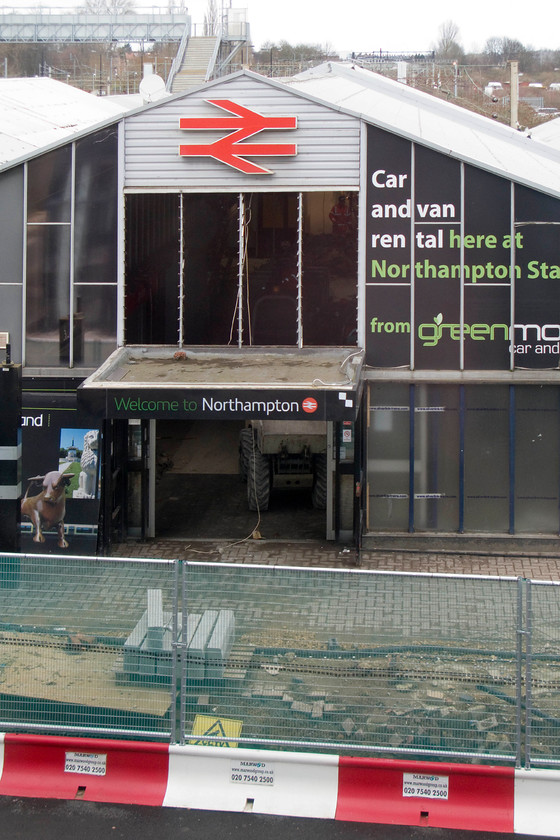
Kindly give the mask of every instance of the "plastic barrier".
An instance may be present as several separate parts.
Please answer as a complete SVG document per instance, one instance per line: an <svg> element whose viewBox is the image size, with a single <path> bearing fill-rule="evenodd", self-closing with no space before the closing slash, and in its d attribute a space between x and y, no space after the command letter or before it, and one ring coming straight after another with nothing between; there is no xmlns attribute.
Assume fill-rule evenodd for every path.
<svg viewBox="0 0 560 840"><path fill-rule="evenodd" d="M168 744L43 736L7 733L3 738L3 756L0 794L20 796L69 799L79 798L90 801L161 805L168 784Z"/></svg>
<svg viewBox="0 0 560 840"><path fill-rule="evenodd" d="M553 837L560 837L560 771L533 769L531 770L515 770L515 808L514 827L515 833L522 833Z"/></svg>
<svg viewBox="0 0 560 840"><path fill-rule="evenodd" d="M513 833L514 825L514 769L498 767L359 758L339 757L339 787L336 819L365 822L464 829Z"/></svg>
<svg viewBox="0 0 560 840"><path fill-rule="evenodd" d="M198 746L170 746L169 782L163 805L204 809L234 811L251 811L256 813L303 817L334 818L336 809L338 786L338 756L326 755Z"/></svg>
<svg viewBox="0 0 560 840"><path fill-rule="evenodd" d="M392 760L194 745L175 746L159 743L0 733L0 795L86 800L111 803L138 804L333 819L371 823L465 829L560 838L560 771Z"/></svg>

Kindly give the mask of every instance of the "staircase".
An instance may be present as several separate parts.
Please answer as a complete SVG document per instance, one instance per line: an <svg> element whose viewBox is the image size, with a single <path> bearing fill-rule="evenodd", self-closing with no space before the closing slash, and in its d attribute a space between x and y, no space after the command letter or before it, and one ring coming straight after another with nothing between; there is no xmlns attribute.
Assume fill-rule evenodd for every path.
<svg viewBox="0 0 560 840"><path fill-rule="evenodd" d="M173 94L203 85L210 77L217 53L219 37L215 36L201 36L189 38L181 66L174 76L171 83L171 90Z"/></svg>

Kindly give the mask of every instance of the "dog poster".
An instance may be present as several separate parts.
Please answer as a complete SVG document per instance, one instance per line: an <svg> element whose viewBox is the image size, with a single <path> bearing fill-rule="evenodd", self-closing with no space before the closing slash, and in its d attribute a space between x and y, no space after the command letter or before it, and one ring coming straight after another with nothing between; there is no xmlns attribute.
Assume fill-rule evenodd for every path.
<svg viewBox="0 0 560 840"><path fill-rule="evenodd" d="M56 406L47 403L41 407L24 407L22 421L22 491L21 514L21 552L28 553L71 555L96 555L97 545L101 482L101 430L92 425L80 425L81 418L76 410L65 410L63 401L59 400Z"/></svg>

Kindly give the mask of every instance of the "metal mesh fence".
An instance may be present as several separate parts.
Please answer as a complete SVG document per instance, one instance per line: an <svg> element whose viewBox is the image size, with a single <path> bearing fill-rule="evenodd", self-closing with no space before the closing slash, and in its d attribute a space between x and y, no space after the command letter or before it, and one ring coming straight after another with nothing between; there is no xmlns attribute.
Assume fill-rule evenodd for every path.
<svg viewBox="0 0 560 840"><path fill-rule="evenodd" d="M232 613L234 626L223 673L200 684L195 658L186 650L186 678L183 689L185 715L183 739L192 743L224 742L229 732L239 734L234 743L365 751L397 755L483 757L512 761L517 759L519 695L517 640L518 586L514 580L269 568L189 565L186 569L187 614Z"/></svg>
<svg viewBox="0 0 560 840"><path fill-rule="evenodd" d="M514 579L271 567L97 558L0 555L0 729L167 739L179 743L224 744L442 759L477 760L554 766L560 764L560 585Z"/></svg>
<svg viewBox="0 0 560 840"><path fill-rule="evenodd" d="M560 765L560 584L531 581L527 583L526 669L527 675L526 700L526 766L543 764Z"/></svg>
<svg viewBox="0 0 560 840"><path fill-rule="evenodd" d="M165 562L113 561L104 559L2 556L0 562L0 728L93 734L141 734L145 736L170 737L173 717L169 682L143 684L125 669L125 642L146 611L148 590L160 592L167 619L176 611L175 564Z"/></svg>

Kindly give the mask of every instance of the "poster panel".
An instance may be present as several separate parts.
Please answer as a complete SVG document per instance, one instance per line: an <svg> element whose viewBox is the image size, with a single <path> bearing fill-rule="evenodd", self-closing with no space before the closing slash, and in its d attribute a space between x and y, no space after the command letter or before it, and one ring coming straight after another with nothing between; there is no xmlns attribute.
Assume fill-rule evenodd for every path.
<svg viewBox="0 0 560 840"><path fill-rule="evenodd" d="M371 126L368 130L367 220L366 225L366 364L375 366L441 370L508 370L513 366L531 369L559 367L560 360L560 302L560 259L557 244L560 227L560 200L516 184L514 191L510 181ZM414 351L406 358L408 347Z"/></svg>
<svg viewBox="0 0 560 840"><path fill-rule="evenodd" d="M516 266L515 305L515 320L513 340L515 365L527 368L557 368L560 362L560 258L558 244L560 233L560 201L537 191L516 184L515 193Z"/></svg>
<svg viewBox="0 0 560 840"><path fill-rule="evenodd" d="M23 478L22 487L21 550L25 553L87 555L96 553L100 502L101 472L101 424L78 407L76 397L77 382L73 380L53 380L41 379L24 380L22 403L22 456Z"/></svg>

